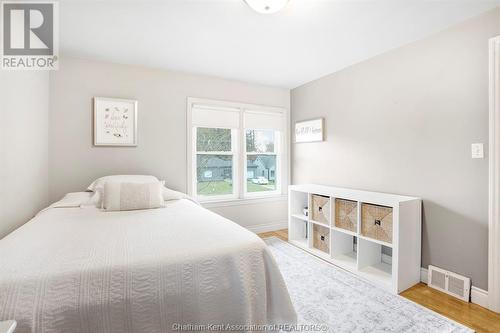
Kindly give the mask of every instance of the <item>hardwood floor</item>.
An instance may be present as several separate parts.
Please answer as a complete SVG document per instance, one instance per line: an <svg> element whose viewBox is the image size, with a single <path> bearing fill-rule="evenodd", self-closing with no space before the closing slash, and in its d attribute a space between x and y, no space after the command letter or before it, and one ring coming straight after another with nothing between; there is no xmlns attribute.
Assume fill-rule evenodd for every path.
<svg viewBox="0 0 500 333"><path fill-rule="evenodd" d="M431 288L423 283L419 284L403 292L400 295L410 300L473 329L479 333L496 333L500 332L500 315L486 309L476 304L464 302L446 294ZM279 231L260 233L259 236L265 238L274 236L288 242L288 229L278 230Z"/></svg>
<svg viewBox="0 0 500 333"><path fill-rule="evenodd" d="M279 238L285 241L288 241L288 229L284 229L280 230L271 232L267 232L258 234L261 238L266 238L274 236Z"/></svg>
<svg viewBox="0 0 500 333"><path fill-rule="evenodd" d="M500 315L486 309L476 304L464 302L446 294L429 287L425 283L421 283L399 294L402 296L428 308L473 329L477 332L500 332Z"/></svg>

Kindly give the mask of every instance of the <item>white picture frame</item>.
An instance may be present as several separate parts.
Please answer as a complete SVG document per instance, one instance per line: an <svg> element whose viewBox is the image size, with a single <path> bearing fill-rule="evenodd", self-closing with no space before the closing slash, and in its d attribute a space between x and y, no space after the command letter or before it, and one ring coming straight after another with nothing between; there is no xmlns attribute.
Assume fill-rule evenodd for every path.
<svg viewBox="0 0 500 333"><path fill-rule="evenodd" d="M137 146L137 100L122 99L102 97L94 97L93 128L94 133L93 137L93 141L94 146L112 146L133 147Z"/></svg>
<svg viewBox="0 0 500 333"><path fill-rule="evenodd" d="M318 142L324 141L324 118L318 118L316 119L301 121L295 123L295 143L299 143Z"/></svg>

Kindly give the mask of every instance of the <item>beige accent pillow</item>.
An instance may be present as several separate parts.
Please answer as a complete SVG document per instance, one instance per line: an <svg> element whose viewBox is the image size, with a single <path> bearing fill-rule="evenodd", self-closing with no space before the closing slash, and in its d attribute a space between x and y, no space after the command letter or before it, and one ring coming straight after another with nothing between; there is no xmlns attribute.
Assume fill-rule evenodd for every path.
<svg viewBox="0 0 500 333"><path fill-rule="evenodd" d="M108 181L104 184L103 199L103 208L107 211L120 211L131 210L150 209L164 207L164 203L162 189L162 185L160 182L144 183L135 183L113 182Z"/></svg>

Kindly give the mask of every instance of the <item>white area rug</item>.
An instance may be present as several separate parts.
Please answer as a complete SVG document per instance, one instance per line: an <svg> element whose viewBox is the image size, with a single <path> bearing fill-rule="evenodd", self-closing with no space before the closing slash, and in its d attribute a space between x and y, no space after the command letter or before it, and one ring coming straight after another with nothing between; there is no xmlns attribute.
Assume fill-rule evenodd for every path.
<svg viewBox="0 0 500 333"><path fill-rule="evenodd" d="M298 324L326 324L327 332L341 333L346 332L423 332L427 333L440 332L444 333L473 332L472 330L402 297L390 293L352 274L311 255L300 249L275 237L271 237L265 240L278 263L287 285L294 305L298 315Z"/></svg>

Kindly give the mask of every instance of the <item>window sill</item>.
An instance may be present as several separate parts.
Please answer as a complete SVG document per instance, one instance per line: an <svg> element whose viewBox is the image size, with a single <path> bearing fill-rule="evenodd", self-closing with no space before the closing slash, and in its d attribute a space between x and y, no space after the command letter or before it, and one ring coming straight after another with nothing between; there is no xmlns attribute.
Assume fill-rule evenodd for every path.
<svg viewBox="0 0 500 333"><path fill-rule="evenodd" d="M228 199L209 201L199 202L203 207L208 208L226 207L231 206L248 205L264 203L275 202L282 202L287 201L287 195L273 195L275 196L259 197L254 198L236 199Z"/></svg>

